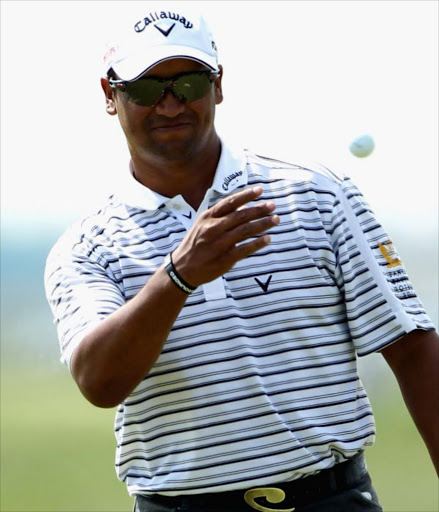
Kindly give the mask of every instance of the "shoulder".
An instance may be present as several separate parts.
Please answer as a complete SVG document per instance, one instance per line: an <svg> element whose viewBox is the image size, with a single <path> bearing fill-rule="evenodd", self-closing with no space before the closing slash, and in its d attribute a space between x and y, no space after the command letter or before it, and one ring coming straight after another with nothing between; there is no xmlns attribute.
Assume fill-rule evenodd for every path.
<svg viewBox="0 0 439 512"><path fill-rule="evenodd" d="M130 218L131 213L129 207L119 201L116 196L112 195L105 200L94 210L87 213L80 219L70 224L54 244L48 256L48 261L54 260L63 257L69 258L73 255L90 257L97 247L104 245L110 245L111 233L118 229L123 223L124 219Z"/></svg>
<svg viewBox="0 0 439 512"><path fill-rule="evenodd" d="M249 167L250 173L259 176L268 180L284 180L294 183L310 183L332 189L339 189L347 177L341 172L333 170L318 162L303 160L296 160L289 162L282 161L271 157L263 156L246 150L247 167Z"/></svg>

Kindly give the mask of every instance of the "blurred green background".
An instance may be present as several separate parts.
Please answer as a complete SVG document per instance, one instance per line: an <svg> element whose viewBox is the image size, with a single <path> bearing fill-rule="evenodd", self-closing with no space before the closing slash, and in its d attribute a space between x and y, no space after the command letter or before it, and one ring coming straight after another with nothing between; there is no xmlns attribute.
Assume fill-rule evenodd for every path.
<svg viewBox="0 0 439 512"><path fill-rule="evenodd" d="M113 432L114 409L106 410L93 407L82 397L68 371L60 362L56 334L49 309L44 297L43 282L44 262L49 249L61 231L44 225L36 232L24 234L16 227L2 229L1 280L2 285L1 332L1 512L130 512L133 505L124 485L118 481L114 468L115 439ZM385 510L389 512L438 511L438 482L426 450L405 409L394 378L387 372L382 356L373 355L359 361L361 373L375 410L378 430L376 445L368 450L368 465ZM407 253L406 264L431 305L437 300L436 284L423 277L426 266L419 253L411 253L410 248L420 246L409 242L401 254Z"/></svg>

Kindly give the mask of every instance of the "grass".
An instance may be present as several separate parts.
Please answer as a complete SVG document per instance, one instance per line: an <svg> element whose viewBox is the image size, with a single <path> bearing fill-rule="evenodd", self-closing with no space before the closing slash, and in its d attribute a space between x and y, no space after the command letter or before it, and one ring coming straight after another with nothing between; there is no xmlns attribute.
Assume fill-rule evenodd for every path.
<svg viewBox="0 0 439 512"><path fill-rule="evenodd" d="M2 371L1 476L1 512L130 512L133 505L124 485L117 480L113 464L115 447L113 431L114 410L102 410L93 407L83 399L67 371L47 371L43 369L6 368ZM378 434L376 445L368 451L368 466L386 512L438 512L438 483L426 451L395 389L383 401L382 392L372 397L377 418Z"/></svg>
<svg viewBox="0 0 439 512"><path fill-rule="evenodd" d="M112 429L115 411L94 408L83 399L70 376L65 373L15 372L8 371L2 373L2 459L1 512L81 512L132 511L133 505L124 485L117 479L114 468L115 440Z"/></svg>

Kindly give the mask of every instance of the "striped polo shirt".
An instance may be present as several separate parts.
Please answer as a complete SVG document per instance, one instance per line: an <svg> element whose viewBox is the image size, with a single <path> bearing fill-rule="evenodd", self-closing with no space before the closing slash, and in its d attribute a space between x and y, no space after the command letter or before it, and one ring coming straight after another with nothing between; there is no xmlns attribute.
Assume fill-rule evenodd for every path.
<svg viewBox="0 0 439 512"><path fill-rule="evenodd" d="M70 228L55 245L48 258L45 277L47 294L57 325L63 361L68 364L72 354L87 332L135 295L162 264L166 255L176 248L201 213L229 194L248 186L262 185L264 194L256 201L274 200L281 223L270 230L272 241L268 246L240 262L222 277L203 285L189 296L154 366L128 398L117 409L115 427L117 446L115 466L120 479L126 482L130 493L180 494L224 491L296 479L329 467L358 453L374 442L375 428L370 404L357 372L356 357L380 350L413 329L434 328L412 286L394 246L355 185L347 177L341 176L318 164L288 164L242 151L233 151L224 144L215 179L198 211L194 211L181 196L166 198L146 188L126 172L124 185L96 212Z"/></svg>

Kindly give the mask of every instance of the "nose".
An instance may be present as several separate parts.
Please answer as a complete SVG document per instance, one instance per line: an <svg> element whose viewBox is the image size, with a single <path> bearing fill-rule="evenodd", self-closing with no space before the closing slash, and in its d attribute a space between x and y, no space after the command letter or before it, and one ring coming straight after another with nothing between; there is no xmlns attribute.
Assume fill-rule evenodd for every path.
<svg viewBox="0 0 439 512"><path fill-rule="evenodd" d="M171 118L175 117L184 112L185 108L184 103L177 98L171 90L167 90L157 103L155 107L157 114L163 115L167 117Z"/></svg>

